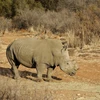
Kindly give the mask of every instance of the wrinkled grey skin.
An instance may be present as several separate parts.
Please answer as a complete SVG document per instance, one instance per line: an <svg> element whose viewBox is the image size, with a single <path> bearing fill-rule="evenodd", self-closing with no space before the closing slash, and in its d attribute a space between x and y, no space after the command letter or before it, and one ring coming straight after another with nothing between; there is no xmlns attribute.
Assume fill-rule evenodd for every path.
<svg viewBox="0 0 100 100"><path fill-rule="evenodd" d="M37 81L41 81L43 80L42 77L43 71L44 71L46 67L47 69L47 73L48 81L50 81L52 80L51 75L52 75L52 71L54 70L56 66L59 66L61 70L70 75L74 75L78 69L78 67L70 60L69 59L68 51L64 48L60 40L54 39L43 39L39 40L41 39L29 38L23 38L25 39L20 39L16 40L10 44L7 48L6 53L7 58L9 62L12 67L11 69L14 74L15 77L13 78L18 79L20 78L18 71L18 68L20 64L24 65L24 66L32 68L36 68L37 72Z"/></svg>

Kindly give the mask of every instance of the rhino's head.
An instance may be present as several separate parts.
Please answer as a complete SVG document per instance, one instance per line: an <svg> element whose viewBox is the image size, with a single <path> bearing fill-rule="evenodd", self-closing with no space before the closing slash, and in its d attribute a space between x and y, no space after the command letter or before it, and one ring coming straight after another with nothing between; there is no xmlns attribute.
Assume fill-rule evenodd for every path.
<svg viewBox="0 0 100 100"><path fill-rule="evenodd" d="M74 61L70 60L65 60L67 61L62 61L60 65L60 69L66 73L67 74L71 76L75 75L77 70L79 69L79 68Z"/></svg>
<svg viewBox="0 0 100 100"><path fill-rule="evenodd" d="M77 70L79 69L78 66L77 66L75 61L71 60L70 59L68 51L68 46L66 42L66 40L63 44L62 42L63 46L62 45L63 48L61 50L61 55L59 63L60 69L66 73L72 76L73 75L75 75Z"/></svg>

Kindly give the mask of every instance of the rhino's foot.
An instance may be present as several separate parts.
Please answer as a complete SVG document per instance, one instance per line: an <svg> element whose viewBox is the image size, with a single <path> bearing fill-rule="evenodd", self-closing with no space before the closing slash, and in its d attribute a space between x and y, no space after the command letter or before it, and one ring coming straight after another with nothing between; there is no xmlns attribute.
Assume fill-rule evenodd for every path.
<svg viewBox="0 0 100 100"><path fill-rule="evenodd" d="M16 76L12 77L16 80L18 80L22 78L19 76Z"/></svg>
<svg viewBox="0 0 100 100"><path fill-rule="evenodd" d="M43 82L43 79L38 78L37 77L36 82Z"/></svg>
<svg viewBox="0 0 100 100"><path fill-rule="evenodd" d="M55 80L51 78L47 78L46 80L45 78L45 81L50 82L55 82Z"/></svg>

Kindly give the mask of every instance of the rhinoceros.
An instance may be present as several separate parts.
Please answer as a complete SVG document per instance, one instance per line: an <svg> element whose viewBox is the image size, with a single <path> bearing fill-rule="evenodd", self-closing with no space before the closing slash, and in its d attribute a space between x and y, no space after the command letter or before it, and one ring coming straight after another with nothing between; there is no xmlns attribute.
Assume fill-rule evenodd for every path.
<svg viewBox="0 0 100 100"><path fill-rule="evenodd" d="M9 45L8 46L6 50L6 54L8 61L12 67L11 69L14 75L15 80L20 78L20 76L18 72L18 68L21 63L23 65L30 68L36 68L37 72L37 81L41 81L43 80L42 75L45 69L47 68L47 80L50 81L52 80L52 73L56 66L59 66L61 70L70 75L75 75L75 74L78 69L77 65L69 59L68 50L64 48L63 44L62 44L61 40L55 39L39 39L28 37L30 38L26 38L15 40Z"/></svg>

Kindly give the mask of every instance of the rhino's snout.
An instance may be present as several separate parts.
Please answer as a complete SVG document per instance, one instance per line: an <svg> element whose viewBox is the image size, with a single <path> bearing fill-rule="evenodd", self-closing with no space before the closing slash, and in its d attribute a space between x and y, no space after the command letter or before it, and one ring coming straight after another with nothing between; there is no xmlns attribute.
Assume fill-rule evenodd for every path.
<svg viewBox="0 0 100 100"><path fill-rule="evenodd" d="M73 72L69 73L70 76L74 76L76 73L77 72Z"/></svg>
<svg viewBox="0 0 100 100"><path fill-rule="evenodd" d="M79 67L77 65L75 68L75 71L79 70Z"/></svg>
<svg viewBox="0 0 100 100"><path fill-rule="evenodd" d="M61 67L61 70L65 72L67 74L71 76L75 75L77 71L78 69L79 71L79 68L76 63L77 62L74 63L73 61L69 60L67 61L66 61L62 63L61 64L60 69Z"/></svg>
<svg viewBox="0 0 100 100"><path fill-rule="evenodd" d="M77 71L78 69L79 71L79 67L77 66L73 69L75 70L70 71L69 74L71 76L75 75Z"/></svg>

